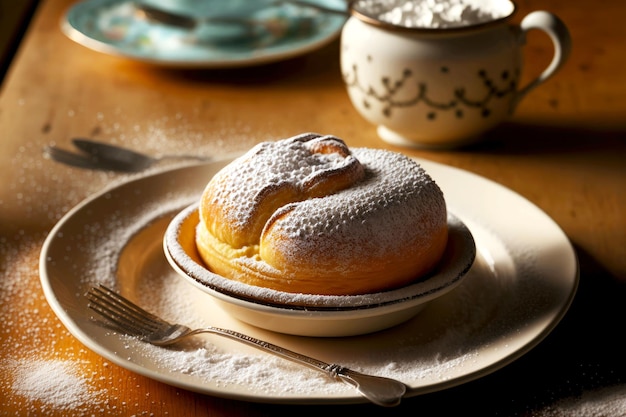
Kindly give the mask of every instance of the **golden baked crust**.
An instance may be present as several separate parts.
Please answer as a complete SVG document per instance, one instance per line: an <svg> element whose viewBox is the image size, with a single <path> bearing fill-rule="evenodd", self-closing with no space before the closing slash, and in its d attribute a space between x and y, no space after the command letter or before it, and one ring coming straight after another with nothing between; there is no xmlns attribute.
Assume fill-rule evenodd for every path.
<svg viewBox="0 0 626 417"><path fill-rule="evenodd" d="M338 295L364 294L399 287L421 277L433 268L442 256L447 240L447 216L444 198L439 188L417 163L401 154L380 150L356 148L351 151L338 137L305 134L276 142L262 143L218 173L205 188L200 203L200 221L196 234L196 243L201 257L212 271L228 278L257 286L295 293Z"/></svg>

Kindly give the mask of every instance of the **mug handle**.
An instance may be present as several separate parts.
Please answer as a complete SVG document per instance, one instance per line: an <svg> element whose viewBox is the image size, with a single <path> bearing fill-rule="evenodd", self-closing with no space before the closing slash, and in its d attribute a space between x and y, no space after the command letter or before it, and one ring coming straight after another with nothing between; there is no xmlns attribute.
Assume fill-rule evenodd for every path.
<svg viewBox="0 0 626 417"><path fill-rule="evenodd" d="M534 11L525 16L520 25L522 37L532 29L542 30L548 34L554 46L554 53L552 61L549 65L539 76L529 83L517 93L513 108L532 90L556 73L563 65L567 60L571 51L571 39L569 31L563 21L553 14L546 11Z"/></svg>

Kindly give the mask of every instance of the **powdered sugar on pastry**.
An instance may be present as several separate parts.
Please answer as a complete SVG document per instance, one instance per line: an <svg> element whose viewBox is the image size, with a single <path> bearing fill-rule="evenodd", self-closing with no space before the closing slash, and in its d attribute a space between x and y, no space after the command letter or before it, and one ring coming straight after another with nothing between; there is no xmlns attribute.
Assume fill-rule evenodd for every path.
<svg viewBox="0 0 626 417"><path fill-rule="evenodd" d="M360 163L352 156L343 142L331 137L322 137L312 134L305 134L276 143L270 142L261 143L246 154L220 171L211 181L203 197L204 203L221 209L212 212L203 220L211 222L210 230L222 240L236 248L257 242L262 229L270 216L284 204L330 193L359 179L363 173ZM339 176L343 176L345 181L337 181Z"/></svg>
<svg viewBox="0 0 626 417"><path fill-rule="evenodd" d="M400 154L382 150L359 148L350 151L339 138L307 134L273 143L262 144L217 174L208 185L203 195L200 208L201 220L196 239L201 256L213 272L245 283L293 293L340 295L369 293L398 287L413 281L433 268L441 256L447 240L446 205L440 189L416 162Z"/></svg>
<svg viewBox="0 0 626 417"><path fill-rule="evenodd" d="M375 149L353 149L353 153L365 168L365 178L353 186L331 195L289 204L274 215L262 235L261 254L263 259L271 258L270 252L285 254L285 266L297 273L301 262L312 263L327 268L336 268L329 273L346 274L359 267L347 261L361 262L366 258L377 258L382 262L394 252L401 250L406 243L414 241L418 235L425 240L429 239L435 229L445 222L445 205L440 192L431 179L416 163L403 155ZM334 256L339 256L346 261L336 264L326 262ZM431 210L443 213L443 217L433 218L428 215ZM299 245L292 245L295 240Z"/></svg>

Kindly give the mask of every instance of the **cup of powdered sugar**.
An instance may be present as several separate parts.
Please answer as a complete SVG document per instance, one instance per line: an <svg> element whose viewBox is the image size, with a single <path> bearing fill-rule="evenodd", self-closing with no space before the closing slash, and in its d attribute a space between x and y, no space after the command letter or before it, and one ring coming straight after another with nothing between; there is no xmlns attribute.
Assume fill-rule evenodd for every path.
<svg viewBox="0 0 626 417"><path fill-rule="evenodd" d="M479 141L483 134L511 115L523 97L558 71L568 58L572 46L568 29L558 17L546 11L534 11L525 16L519 25L510 23L517 6L510 0L356 0L350 4L351 15L341 32L341 71L350 98L357 111L367 120L377 126L379 136L387 142L405 146L435 148L451 148ZM519 85L522 68L522 50L527 32L533 28L546 32L554 44L554 53L550 64L539 76L524 86Z"/></svg>

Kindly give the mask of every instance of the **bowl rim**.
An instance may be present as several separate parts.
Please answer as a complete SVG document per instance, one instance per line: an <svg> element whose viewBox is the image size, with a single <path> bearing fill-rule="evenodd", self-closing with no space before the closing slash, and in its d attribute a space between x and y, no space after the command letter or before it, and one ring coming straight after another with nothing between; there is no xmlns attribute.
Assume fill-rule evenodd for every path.
<svg viewBox="0 0 626 417"><path fill-rule="evenodd" d="M448 241L442 260L432 273L403 287L380 292L356 295L325 295L293 293L258 287L224 277L210 271L201 261L197 252L190 255L180 240L185 225L187 231L191 225L195 229L198 225L198 201L176 214L167 227L163 239L163 246L166 257L173 269L199 289L212 295L221 300L261 311L273 311L280 310L286 312L306 311L307 313L367 310L382 308L393 308L413 306L421 304L443 295L458 286L472 266L476 257L476 247L470 229L456 216L448 211Z"/></svg>

